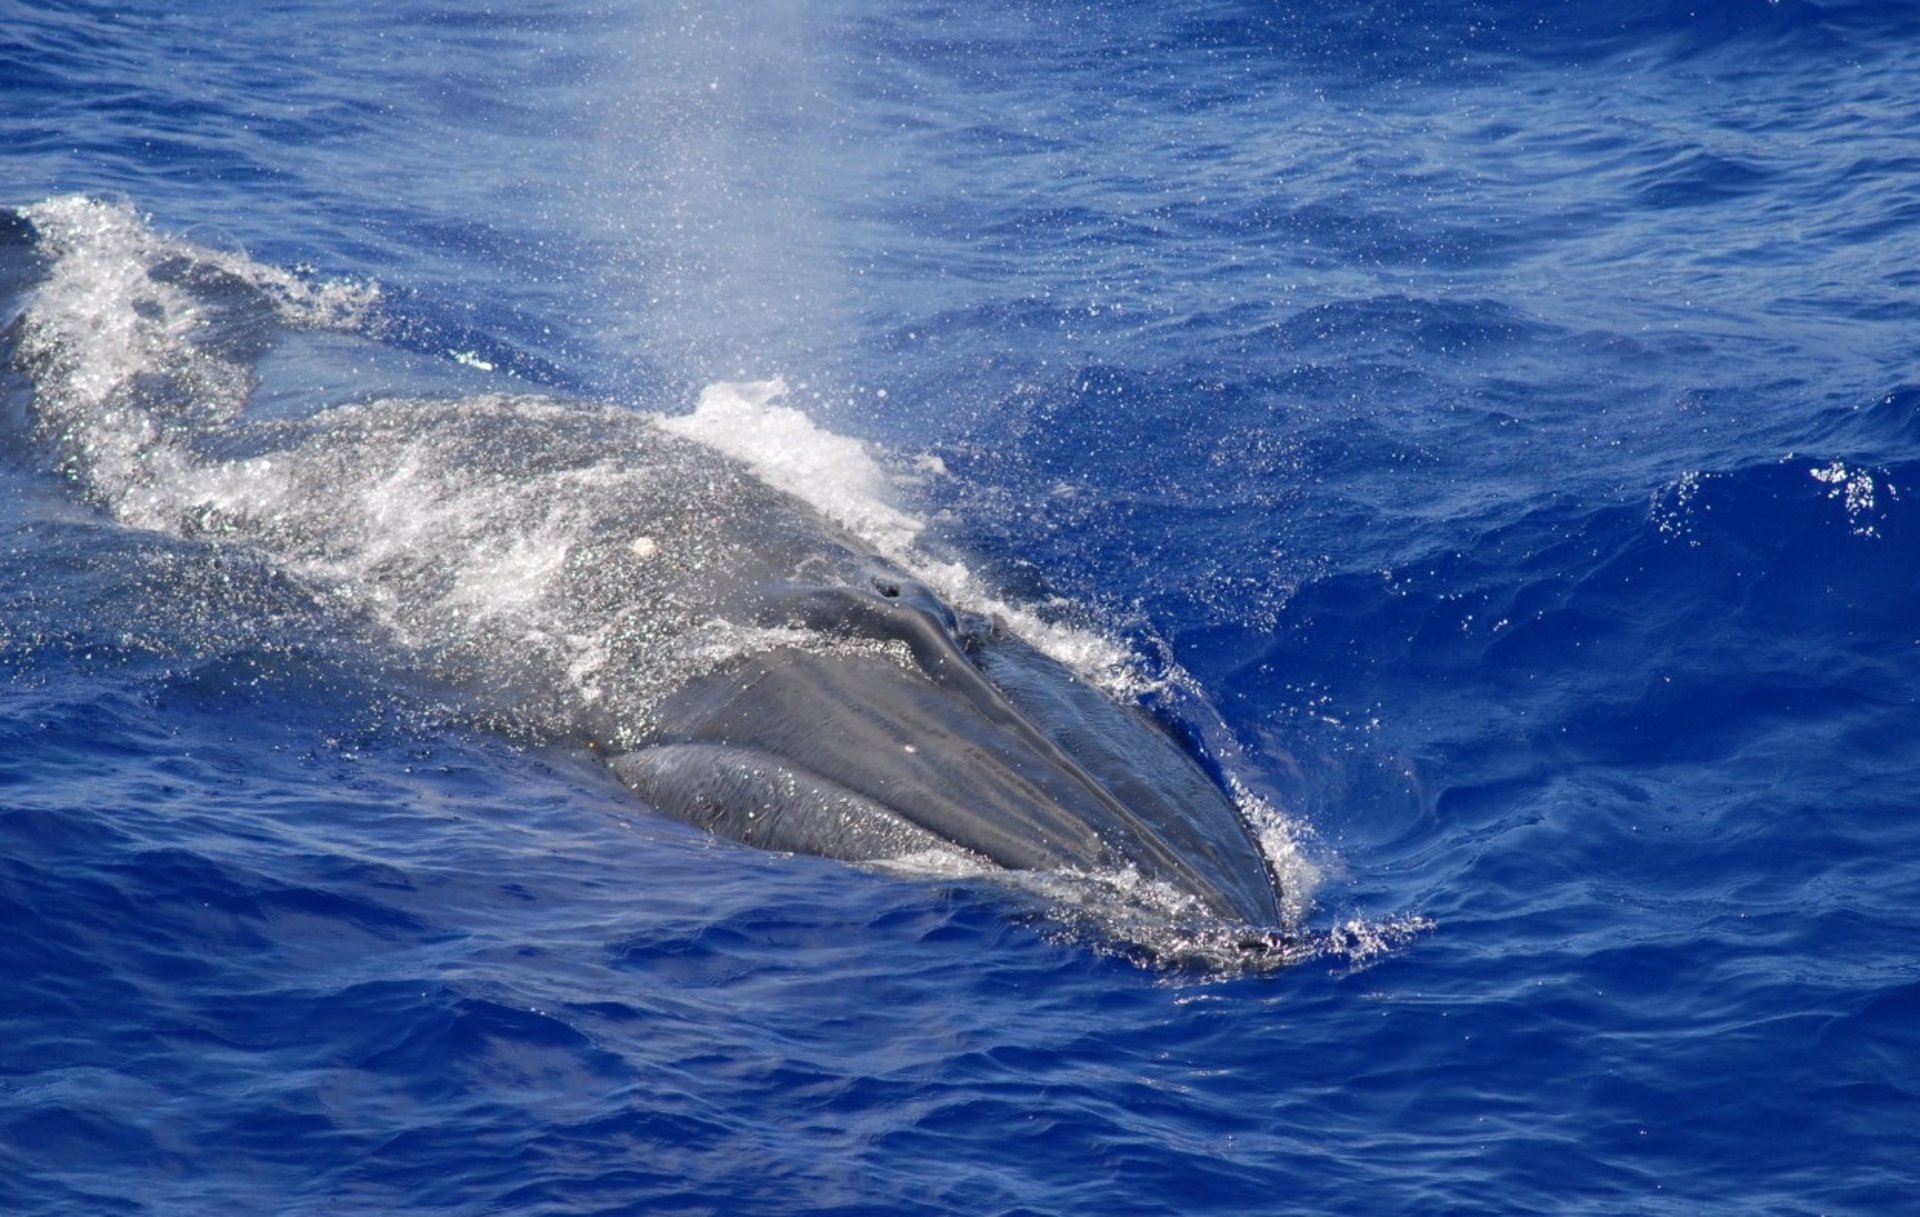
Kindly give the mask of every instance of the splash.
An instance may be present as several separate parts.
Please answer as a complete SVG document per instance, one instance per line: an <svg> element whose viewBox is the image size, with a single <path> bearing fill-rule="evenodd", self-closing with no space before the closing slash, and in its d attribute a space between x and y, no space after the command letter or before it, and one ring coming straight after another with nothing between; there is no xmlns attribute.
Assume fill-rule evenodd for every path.
<svg viewBox="0 0 1920 1217"><path fill-rule="evenodd" d="M691 413L658 418L662 428L700 442L747 464L766 482L807 502L890 558L911 557L923 523L893 506L887 476L863 442L819 428L802 410L782 404L789 391L787 381L778 377L760 381L720 382L705 387Z"/></svg>
<svg viewBox="0 0 1920 1217"><path fill-rule="evenodd" d="M140 527L161 528L166 490L193 480L199 470L185 446L185 435L238 417L253 387L251 367L234 348L246 337L232 315L212 308L209 297L242 295L282 325L349 328L358 324L378 298L378 288L349 282L312 283L233 253L199 248L156 232L130 205L64 195L25 209L51 266L16 345L16 362L51 390L37 397L38 430L65 442L65 471L82 479L122 520Z"/></svg>
<svg viewBox="0 0 1920 1217"><path fill-rule="evenodd" d="M894 505L892 481L867 443L820 428L802 410L783 404L790 390L784 378L718 383L704 388L692 413L659 417L661 426L744 462L764 481L801 499L918 577L958 607L1004 621L1023 637L1120 698L1136 698L1163 687L1123 645L1092 631L1080 629L998 596L964 563L933 560L917 545L925 523Z"/></svg>
<svg viewBox="0 0 1920 1217"><path fill-rule="evenodd" d="M1883 510L1878 505L1882 492L1887 500L1897 501L1899 497L1897 486L1883 472L1878 474L1866 468L1849 466L1837 458L1823 466L1817 466L1809 470L1810 476L1827 487L1827 497L1842 504L1852 533L1857 536L1871 538L1879 536Z"/></svg>

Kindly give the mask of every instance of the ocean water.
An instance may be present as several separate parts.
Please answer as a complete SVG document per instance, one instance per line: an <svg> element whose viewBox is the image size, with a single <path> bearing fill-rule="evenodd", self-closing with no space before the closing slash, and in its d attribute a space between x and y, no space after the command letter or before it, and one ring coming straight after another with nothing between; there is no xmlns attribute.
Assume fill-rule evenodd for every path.
<svg viewBox="0 0 1920 1217"><path fill-rule="evenodd" d="M1920 1179L1920 90L1906 6L1836 0L1111 5L661 4L126 5L0 4L0 1212L26 1214L385 1213L1908 1213ZM571 402L616 446L627 414L664 414L1185 731L1218 765L1282 866L1301 958L1277 971L1143 955L991 876L876 870L728 845L647 808L561 728L596 672L544 697L476 694L472 658L363 586L494 510L490 486L551 508L458 577L475 617L520 612L542 557L574 541L563 503L514 470L428 460L394 401L511 431ZM226 523L278 485L259 435L360 418L358 473L297 504L351 522L374 561L301 564ZM418 497L422 467L481 497Z"/></svg>

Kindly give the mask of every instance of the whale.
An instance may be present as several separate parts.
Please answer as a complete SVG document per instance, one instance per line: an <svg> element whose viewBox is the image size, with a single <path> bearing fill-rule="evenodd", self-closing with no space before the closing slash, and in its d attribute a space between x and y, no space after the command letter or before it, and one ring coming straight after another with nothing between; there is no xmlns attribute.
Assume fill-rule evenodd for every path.
<svg viewBox="0 0 1920 1217"><path fill-rule="evenodd" d="M316 366L341 366L340 344L382 345L351 290L314 285L232 252L201 249L107 203L60 200L0 217L8 282L7 362L29 384L31 431L62 475L121 525L256 558L337 609L343 628L374 631L416 670L510 732L586 746L647 806L747 846L874 864L943 857L983 871L1119 879L1171 911L1254 928L1283 924L1282 886L1253 825L1185 733L1043 650L997 613L943 593L910 565L730 454L632 406L460 385L442 392L373 393L316 403Z"/></svg>

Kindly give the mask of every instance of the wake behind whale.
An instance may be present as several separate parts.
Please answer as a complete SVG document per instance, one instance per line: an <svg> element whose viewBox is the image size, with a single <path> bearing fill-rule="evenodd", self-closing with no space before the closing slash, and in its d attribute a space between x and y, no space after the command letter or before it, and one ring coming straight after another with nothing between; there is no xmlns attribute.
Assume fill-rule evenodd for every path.
<svg viewBox="0 0 1920 1217"><path fill-rule="evenodd" d="M338 607L343 620L369 621L421 670L538 738L590 741L624 782L659 809L748 844L872 863L938 857L963 868L1073 877L1171 920L1204 921L1226 937L1284 957L1300 893L1287 891L1243 811L1168 732L982 612L957 607L893 558L695 435L700 422L660 420L623 408L487 392L260 411L262 368L294 333L363 331L369 292L315 284L157 234L124 209L62 198L7 219L6 277L26 302L10 328L13 364L31 380L33 423L64 473L124 525L255 551Z"/></svg>

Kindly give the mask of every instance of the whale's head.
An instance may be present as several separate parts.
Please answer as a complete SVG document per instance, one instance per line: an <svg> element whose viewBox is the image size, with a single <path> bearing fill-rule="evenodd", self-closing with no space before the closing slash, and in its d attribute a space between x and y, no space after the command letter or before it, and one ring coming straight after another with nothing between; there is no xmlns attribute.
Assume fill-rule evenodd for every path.
<svg viewBox="0 0 1920 1217"><path fill-rule="evenodd" d="M857 580L783 583L764 590L759 619L814 634L900 645L890 647L764 650L679 692L663 705L660 726L645 745L611 760L621 779L661 810L756 846L865 862L940 849L961 851L1000 868L1100 875L1129 871L1179 893L1212 917L1261 928L1281 921L1278 881L1240 811L1185 747L1140 709L1125 706L991 621L957 614L927 587L888 566L871 563Z"/></svg>

